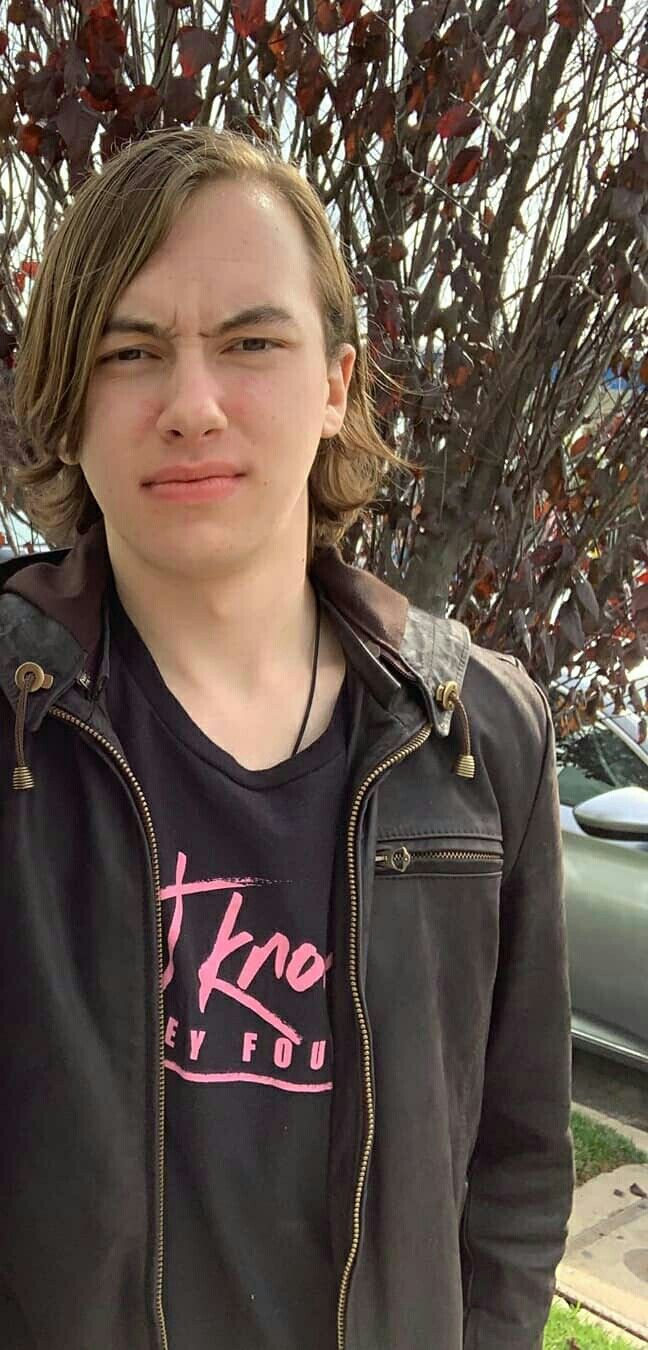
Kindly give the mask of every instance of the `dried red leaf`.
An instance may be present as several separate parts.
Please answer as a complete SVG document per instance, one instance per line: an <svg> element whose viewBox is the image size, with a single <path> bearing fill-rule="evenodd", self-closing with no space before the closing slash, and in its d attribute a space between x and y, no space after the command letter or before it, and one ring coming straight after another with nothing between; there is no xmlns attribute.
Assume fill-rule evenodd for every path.
<svg viewBox="0 0 648 1350"><path fill-rule="evenodd" d="M36 260L26 259L21 264L21 270L25 275L31 279L35 278L38 274L40 264Z"/></svg>
<svg viewBox="0 0 648 1350"><path fill-rule="evenodd" d="M312 48L307 51L300 64L296 93L297 100L303 116L312 116L317 112L327 87L326 79L321 68L321 59L319 50Z"/></svg>
<svg viewBox="0 0 648 1350"><path fill-rule="evenodd" d="M632 358L631 354L622 352L620 349L616 349L610 357L609 368L615 376L625 379L629 376L632 364Z"/></svg>
<svg viewBox="0 0 648 1350"><path fill-rule="evenodd" d="M384 86L377 90L372 99L367 122L368 127L378 135L386 142L393 139L395 132L395 125L396 107L394 94Z"/></svg>
<svg viewBox="0 0 648 1350"><path fill-rule="evenodd" d="M553 17L558 24L573 31L578 31L582 23L583 19L582 0L558 0L557 9Z"/></svg>
<svg viewBox="0 0 648 1350"><path fill-rule="evenodd" d="M217 59L219 47L217 36L205 30L193 27L186 27L178 30L177 39L179 54L179 58L182 74L186 78L195 78L203 68Z"/></svg>
<svg viewBox="0 0 648 1350"><path fill-rule="evenodd" d="M413 62L424 58L424 50L428 42L435 34L437 30L437 7L432 4L422 4L404 19L404 43L407 54Z"/></svg>
<svg viewBox="0 0 648 1350"><path fill-rule="evenodd" d="M330 1L332 0L317 0L315 12L315 25L320 33L326 35L330 35L338 31L344 24L344 20L339 11L337 4Z"/></svg>
<svg viewBox="0 0 648 1350"><path fill-rule="evenodd" d="M111 70L117 69L121 64L126 48L126 37L123 29L117 20L103 15L94 10L78 36L78 47L87 54L91 68L100 71L106 67Z"/></svg>
<svg viewBox="0 0 648 1350"><path fill-rule="evenodd" d="M19 148L32 157L37 155L44 135L43 128L34 123L30 123L19 127L17 139Z"/></svg>
<svg viewBox="0 0 648 1350"><path fill-rule="evenodd" d="M449 386L456 389L461 388L468 382L474 370L474 363L458 342L451 340L446 347L443 366L444 373Z"/></svg>
<svg viewBox="0 0 648 1350"><path fill-rule="evenodd" d="M542 478L542 485L547 492L553 505L565 500L565 491L560 454L556 451L547 465Z"/></svg>
<svg viewBox="0 0 648 1350"><path fill-rule="evenodd" d="M356 117L348 120L346 124L344 135L346 159L352 162L357 162L362 130L360 119Z"/></svg>
<svg viewBox="0 0 648 1350"><path fill-rule="evenodd" d="M344 21L345 27L356 20L361 10L362 6L362 0L340 0L340 7Z"/></svg>
<svg viewBox="0 0 648 1350"><path fill-rule="evenodd" d="M582 453L590 444L592 437L590 431L577 438L572 444L570 448L570 455L574 457Z"/></svg>
<svg viewBox="0 0 648 1350"><path fill-rule="evenodd" d="M559 105L554 114L554 125L560 130L564 132L566 128L566 117L569 112L569 104L564 102Z"/></svg>
<svg viewBox="0 0 648 1350"><path fill-rule="evenodd" d="M81 9L85 16L92 14L100 18L109 18L114 20L118 17L114 6L111 0L81 0Z"/></svg>
<svg viewBox="0 0 648 1350"><path fill-rule="evenodd" d="M558 615L558 626L560 630L574 649L581 651L585 645L585 635L575 598L573 594L562 606Z"/></svg>
<svg viewBox="0 0 648 1350"><path fill-rule="evenodd" d="M579 575L574 578L574 590L578 600L581 605L586 611L590 613L595 620L599 620L600 614L599 603L590 581L586 578Z"/></svg>
<svg viewBox="0 0 648 1350"><path fill-rule="evenodd" d="M388 29L381 14L369 12L360 16L355 22L350 41L350 56L355 60L360 59L365 62L385 60L389 53Z"/></svg>
<svg viewBox="0 0 648 1350"><path fill-rule="evenodd" d="M497 572L491 560L487 558L482 557L478 565L476 574L477 580L474 588L474 592L480 599L487 600L491 598L498 584Z"/></svg>
<svg viewBox="0 0 648 1350"><path fill-rule="evenodd" d="M535 0L535 3L524 3L524 0L509 0L507 7L507 15L509 23L517 35L525 39L532 38L539 41L545 34L547 27L546 8L544 0Z"/></svg>
<svg viewBox="0 0 648 1350"><path fill-rule="evenodd" d="M320 125L313 130L310 143L312 153L317 156L325 154L330 149L333 142L333 132L330 126L324 125Z"/></svg>
<svg viewBox="0 0 648 1350"><path fill-rule="evenodd" d="M117 110L120 116L132 120L137 130L143 130L155 117L161 106L162 98L159 92L153 86L143 85L137 85L131 90L126 90L122 87L117 92Z"/></svg>
<svg viewBox="0 0 648 1350"><path fill-rule="evenodd" d="M464 100L468 101L475 98L488 72L488 63L481 39L477 33L473 32L471 41L466 44L462 52L458 53L453 73L453 82L457 91Z"/></svg>
<svg viewBox="0 0 648 1350"><path fill-rule="evenodd" d="M32 0L11 0L7 13L7 21L19 25L26 25L30 23L35 16L35 9Z"/></svg>
<svg viewBox="0 0 648 1350"><path fill-rule="evenodd" d="M617 9L612 6L606 6L594 19L594 26L605 51L610 52L623 36L623 21Z"/></svg>
<svg viewBox="0 0 648 1350"><path fill-rule="evenodd" d="M550 677L553 672L555 664L556 648L556 641L553 632L542 629L539 634L539 638L542 646L547 672Z"/></svg>
<svg viewBox="0 0 648 1350"><path fill-rule="evenodd" d="M388 333L394 343L399 340L402 323L402 308L398 287L392 281L381 281L377 284L378 304L375 315L375 322Z"/></svg>
<svg viewBox="0 0 648 1350"><path fill-rule="evenodd" d="M444 113L439 119L436 126L437 134L444 138L469 135L480 123L480 114L473 109L468 102L457 103Z"/></svg>
<svg viewBox="0 0 648 1350"><path fill-rule="evenodd" d="M232 9L235 30L238 35L246 38L255 36L265 23L265 0L232 0Z"/></svg>
<svg viewBox="0 0 648 1350"><path fill-rule="evenodd" d="M0 29L0 56L4 55L8 45L8 35L6 31Z"/></svg>
<svg viewBox="0 0 648 1350"><path fill-rule="evenodd" d="M350 115L355 103L358 92L363 89L367 78L367 68L361 62L355 62L348 66L333 92L333 101L336 113L343 120Z"/></svg>
<svg viewBox="0 0 648 1350"><path fill-rule="evenodd" d="M475 146L468 146L460 150L450 166L446 181L448 186L464 184L472 179L477 173L481 164L482 154L480 148Z"/></svg>
<svg viewBox="0 0 648 1350"><path fill-rule="evenodd" d="M183 77L176 77L169 81L165 103L165 113L168 120L172 122L187 123L193 122L202 107L202 100L196 90L193 82Z"/></svg>

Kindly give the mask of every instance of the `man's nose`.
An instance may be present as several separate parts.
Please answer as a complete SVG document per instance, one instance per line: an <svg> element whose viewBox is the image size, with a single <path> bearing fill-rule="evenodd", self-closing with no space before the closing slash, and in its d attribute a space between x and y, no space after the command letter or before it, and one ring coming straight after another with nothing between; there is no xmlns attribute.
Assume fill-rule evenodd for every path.
<svg viewBox="0 0 648 1350"><path fill-rule="evenodd" d="M187 438L204 434L205 429L222 428L227 425L226 402L224 381L213 360L208 360L205 354L195 350L177 356L163 390L159 428L162 432L173 430Z"/></svg>

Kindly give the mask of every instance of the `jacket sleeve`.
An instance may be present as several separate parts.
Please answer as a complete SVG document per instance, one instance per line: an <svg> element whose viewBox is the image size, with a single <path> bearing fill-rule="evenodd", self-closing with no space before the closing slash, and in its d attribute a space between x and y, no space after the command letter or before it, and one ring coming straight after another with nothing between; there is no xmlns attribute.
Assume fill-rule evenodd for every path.
<svg viewBox="0 0 648 1350"><path fill-rule="evenodd" d="M570 1129L571 1079L570 1009L559 809L553 728L547 700L529 680L529 695L545 726L539 776L535 767L537 786L517 857L503 878L500 917L500 946L486 1058L481 1120L471 1163L461 1230L462 1266L464 1273L464 1350L542 1350L543 1333L555 1288L555 1270L564 1252L573 1192L573 1143Z"/></svg>

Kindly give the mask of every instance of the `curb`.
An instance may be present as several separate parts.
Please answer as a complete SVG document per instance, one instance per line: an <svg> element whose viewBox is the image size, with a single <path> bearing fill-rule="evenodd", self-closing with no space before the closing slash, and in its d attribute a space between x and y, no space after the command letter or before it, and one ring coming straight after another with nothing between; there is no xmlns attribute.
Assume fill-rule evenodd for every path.
<svg viewBox="0 0 648 1350"><path fill-rule="evenodd" d="M644 1350L646 1343L643 1335L637 1336L625 1326L621 1326L616 1322L611 1322L598 1312L594 1312L589 1303L584 1303L572 1289L565 1287L561 1288L556 1285L556 1291L552 1304L566 1304L566 1307L574 1308L579 1317L589 1326L599 1327L610 1336L615 1336L629 1346L634 1346L638 1350Z"/></svg>
<svg viewBox="0 0 648 1350"><path fill-rule="evenodd" d="M633 1126L628 1125L595 1109L581 1105L573 1101L572 1106L578 1113L612 1129L617 1133L629 1139L638 1148L642 1150L648 1155L648 1132Z"/></svg>
<svg viewBox="0 0 648 1350"><path fill-rule="evenodd" d="M612 1311L590 1294L586 1285L584 1295L582 1288L580 1293L568 1283L560 1279L556 1284L555 1296L572 1306L578 1306L585 1316L585 1320L592 1321L599 1325L611 1335L625 1336L630 1346L641 1347L648 1345L648 1338L645 1327Z"/></svg>
<svg viewBox="0 0 648 1350"><path fill-rule="evenodd" d="M598 1324L610 1335L617 1335L627 1340L629 1346L643 1347L648 1345L648 1328L644 1318L637 1322L632 1301L628 1305L628 1311L615 1311L605 1303L606 1285L593 1276L580 1272L574 1272L574 1283L569 1269L556 1270L556 1295L574 1308L577 1303L584 1319ZM577 1102L572 1102L575 1111L601 1125L605 1125L631 1142L648 1156L648 1131L638 1129L591 1107L582 1106ZM648 1162L644 1162L639 1168L648 1168Z"/></svg>

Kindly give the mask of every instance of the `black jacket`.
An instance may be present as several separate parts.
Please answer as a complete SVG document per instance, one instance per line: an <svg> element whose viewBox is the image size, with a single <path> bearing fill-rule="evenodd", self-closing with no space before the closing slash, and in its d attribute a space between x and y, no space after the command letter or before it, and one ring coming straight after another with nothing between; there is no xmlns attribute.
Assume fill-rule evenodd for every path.
<svg viewBox="0 0 648 1350"><path fill-rule="evenodd" d="M572 1201L573 1159L570 1131L570 1016L553 735L546 701L515 659L474 648L462 624L430 618L368 573L346 566L335 549L319 554L312 575L347 654L354 700L352 767L335 871L336 959L331 988L336 1068L329 1171L331 1220L339 1293L337 1350L540 1350ZM18 559L0 568L0 842L2 937L0 960L0 1350L168 1350L162 1310L164 1110L162 952L157 850L151 813L106 714L110 641L103 603L108 563L101 523L71 551Z"/></svg>

